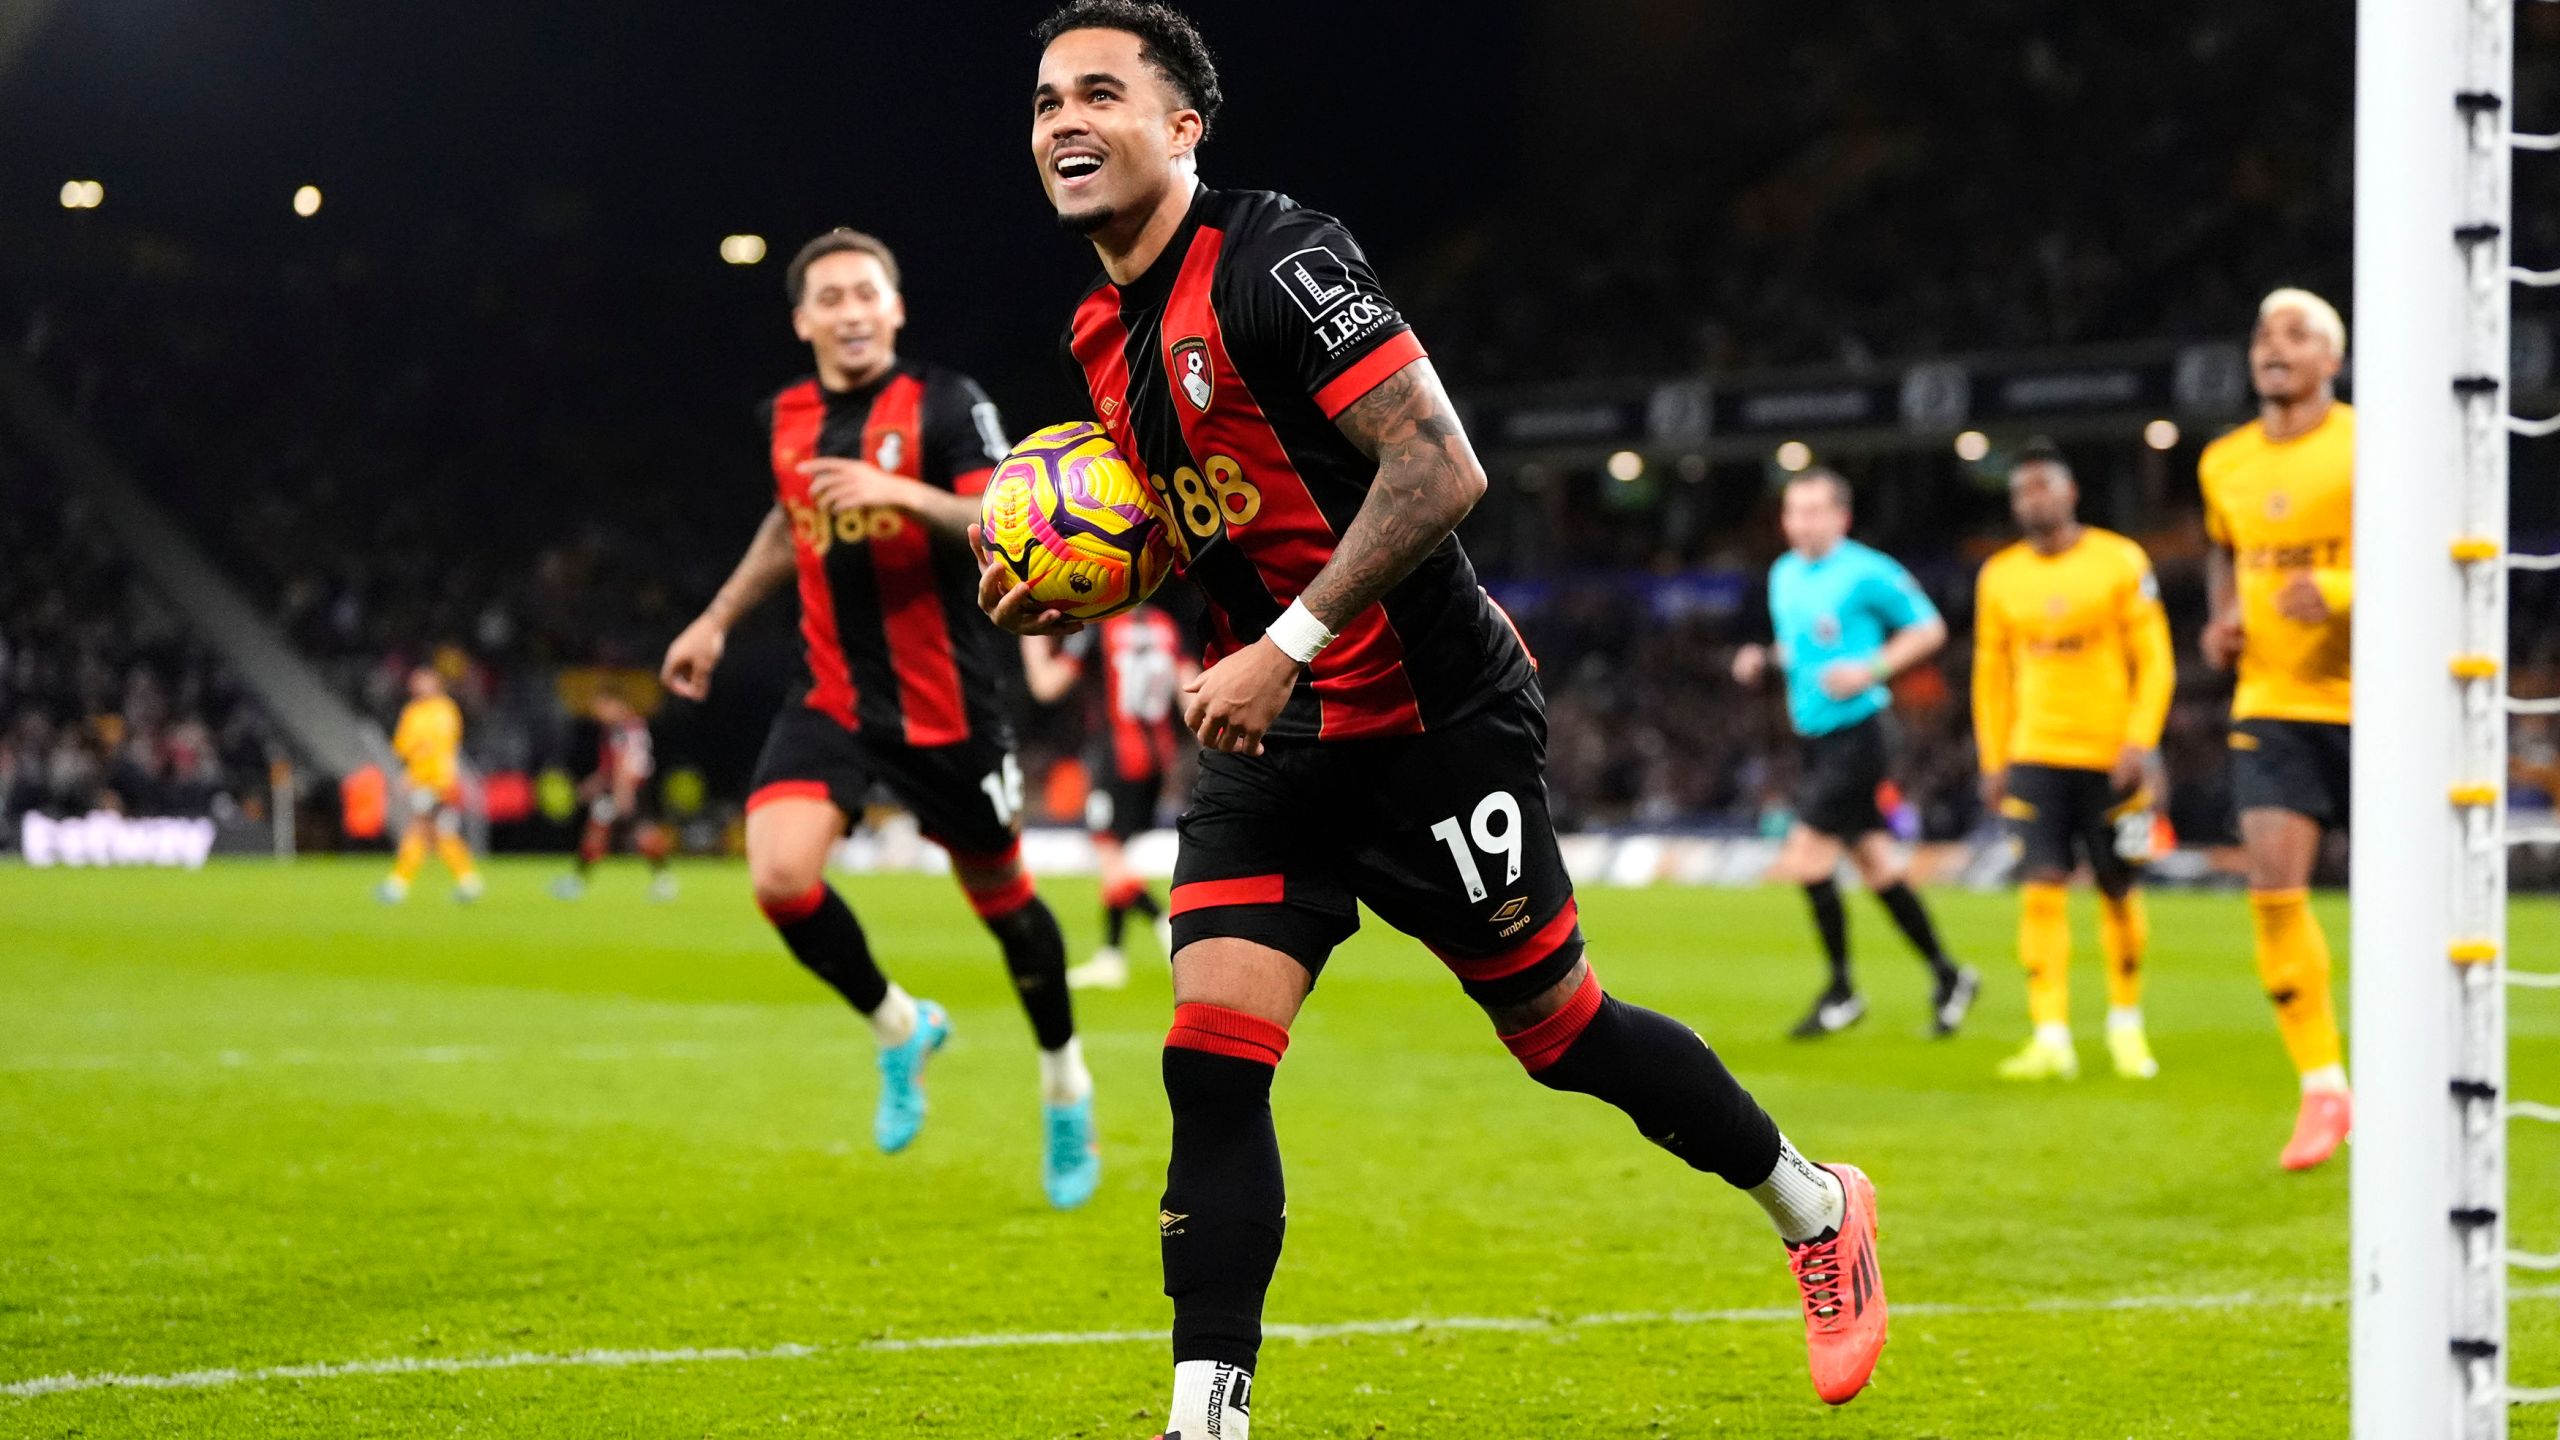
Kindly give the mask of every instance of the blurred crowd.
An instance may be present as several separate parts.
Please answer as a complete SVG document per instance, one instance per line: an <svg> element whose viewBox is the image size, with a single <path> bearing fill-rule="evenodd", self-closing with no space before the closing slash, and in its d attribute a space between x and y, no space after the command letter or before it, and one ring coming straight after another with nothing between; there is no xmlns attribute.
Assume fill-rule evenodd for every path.
<svg viewBox="0 0 2560 1440"><path fill-rule="evenodd" d="M98 249L31 275L23 348L148 490L173 508L309 653L369 660L392 648L454 640L493 662L623 659L653 647L673 616L675 591L700 587L691 554L666 542L706 519L698 488L658 482L704 448L701 437L648 420L663 398L622 378L601 330L572 322L595 262L541 271L476 262L458 240L436 273L387 275L353 253L244 263L141 232L100 230ZM471 295L460 309L415 303L420 291Z"/></svg>
<svg viewBox="0 0 2560 1440"><path fill-rule="evenodd" d="M175 611L135 579L111 538L80 504L56 491L24 457L0 448L0 554L9 558L0 568L0 826L31 810L60 815L103 809L138 815L203 814L226 820L260 820L269 805L272 735L264 717L221 663L189 638Z"/></svg>
<svg viewBox="0 0 2560 1440"><path fill-rule="evenodd" d="M2352 243L2352 11L2338 7L2175 0L2140 6L1971 5L1960 15L1882 0L1821 7L1746 7L1569 22L1551 65L1614 77L1606 88L1551 78L1526 121L1519 191L1389 276L1445 369L1466 384L1884 361L1959 351L2236 334L2257 298L2277 284L2301 284L2345 300ZM2546 97L2560 87L2560 11L2530 5L2519 10L2517 95ZM2517 253L2560 254L2560 177L2518 167ZM1591 146L1593 112L1639 139Z"/></svg>

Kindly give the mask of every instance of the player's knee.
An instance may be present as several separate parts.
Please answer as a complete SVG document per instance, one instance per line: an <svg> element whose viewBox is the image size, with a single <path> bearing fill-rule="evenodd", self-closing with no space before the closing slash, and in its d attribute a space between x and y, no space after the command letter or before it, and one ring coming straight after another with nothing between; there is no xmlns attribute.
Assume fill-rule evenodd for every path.
<svg viewBox="0 0 2560 1440"><path fill-rule="evenodd" d="M1165 1042L1163 1072L1168 1098L1178 1119L1187 1113L1233 1109L1236 1105L1267 1104L1271 1078L1289 1043L1287 1027L1270 1019L1222 1006L1195 1002L1179 1004Z"/></svg>
<svg viewBox="0 0 2560 1440"><path fill-rule="evenodd" d="M1808 886L1833 878L1837 868L1838 855L1822 853L1811 847L1790 844L1782 850L1776 868L1779 878L1786 883Z"/></svg>
<svg viewBox="0 0 2560 1440"><path fill-rule="evenodd" d="M2284 891L2304 888L2308 885L2313 867L2311 854L2295 854L2291 847L2279 846L2251 847L2246 855L2247 887L2254 892Z"/></svg>
<svg viewBox="0 0 2560 1440"><path fill-rule="evenodd" d="M1022 864L1018 844L1002 852L987 854L953 854L954 874L975 913L990 923L1023 910L1037 897L1034 882Z"/></svg>
<svg viewBox="0 0 2560 1440"><path fill-rule="evenodd" d="M1608 999L1594 971L1586 964L1577 960L1568 973L1531 1005L1494 1013L1500 1040L1533 1078L1553 1088L1574 1088L1564 1083L1554 1068L1592 1026Z"/></svg>
<svg viewBox="0 0 2560 1440"><path fill-rule="evenodd" d="M751 887L757 905L770 916L805 904L810 895L823 887L823 857L805 857L793 855L757 855L751 853L749 861Z"/></svg>

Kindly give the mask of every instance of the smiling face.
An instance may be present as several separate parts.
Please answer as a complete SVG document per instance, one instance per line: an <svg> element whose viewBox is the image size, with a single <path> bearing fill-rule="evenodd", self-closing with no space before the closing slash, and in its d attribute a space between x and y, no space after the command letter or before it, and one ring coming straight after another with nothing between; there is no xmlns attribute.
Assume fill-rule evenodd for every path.
<svg viewBox="0 0 2560 1440"><path fill-rule="evenodd" d="M792 312L794 334L811 346L823 385L838 390L855 388L884 373L895 360L897 335L905 322L903 299L879 257L860 250L843 250L821 256L807 267L801 299Z"/></svg>
<svg viewBox="0 0 2560 1440"><path fill-rule="evenodd" d="M2253 385L2261 400L2278 404L2298 404L2311 399L2336 379L2343 362L2331 336L2315 325L2307 311L2299 306L2280 306L2261 317L2250 341L2249 356Z"/></svg>
<svg viewBox="0 0 2560 1440"><path fill-rule="evenodd" d="M1045 191L1062 226L1083 236L1109 231L1133 234L1161 207L1185 193L1193 152L1204 130L1201 114L1183 104L1173 85L1145 57L1140 37L1125 31L1094 28L1065 31L1048 45L1041 59L1033 103L1032 151Z"/></svg>

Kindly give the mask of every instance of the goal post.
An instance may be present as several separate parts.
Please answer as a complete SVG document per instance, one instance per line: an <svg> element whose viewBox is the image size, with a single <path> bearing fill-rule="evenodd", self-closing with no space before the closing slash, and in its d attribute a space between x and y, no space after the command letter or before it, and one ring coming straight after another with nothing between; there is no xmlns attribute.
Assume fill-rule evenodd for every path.
<svg viewBox="0 0 2560 1440"><path fill-rule="evenodd" d="M2508 202L2512 0L2360 0L2357 15L2354 394L2357 405L2352 910L2357 1127L2352 1159L2352 1431L2357 1440L2503 1440L2507 1433L2505 1326L2504 1019Z"/></svg>

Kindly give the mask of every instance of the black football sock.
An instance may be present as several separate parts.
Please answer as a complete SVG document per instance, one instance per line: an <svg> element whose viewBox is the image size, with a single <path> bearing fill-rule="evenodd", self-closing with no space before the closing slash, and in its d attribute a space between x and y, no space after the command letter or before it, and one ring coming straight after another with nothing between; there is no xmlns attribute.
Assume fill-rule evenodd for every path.
<svg viewBox="0 0 2560 1440"><path fill-rule="evenodd" d="M1129 903L1130 907L1144 914L1151 920L1160 918L1163 912L1160 904L1144 886L1139 885Z"/></svg>
<svg viewBox="0 0 2560 1440"><path fill-rule="evenodd" d="M1105 906L1104 921L1105 944L1115 950L1122 945L1126 923L1131 907L1126 905Z"/></svg>
<svg viewBox="0 0 2560 1440"><path fill-rule="evenodd" d="M886 997L888 982L873 960L864 931L848 905L822 881L804 895L781 903L758 902L795 958L844 997L858 1011L869 1016Z"/></svg>
<svg viewBox="0 0 2560 1440"><path fill-rule="evenodd" d="M1831 992L1844 995L1852 991L1847 915L1835 880L1827 878L1804 886L1831 974Z"/></svg>
<svg viewBox="0 0 2560 1440"><path fill-rule="evenodd" d="M981 918L997 939L1040 1048L1055 1051L1075 1036L1072 1002L1066 982L1065 941L1056 919L1045 903L1034 896L1014 908Z"/></svg>
<svg viewBox="0 0 2560 1440"><path fill-rule="evenodd" d="M1917 895L1905 881L1875 892L1897 926L1941 981L1951 978L1954 972L1953 965L1944 952L1930 916Z"/></svg>
<svg viewBox="0 0 2560 1440"><path fill-rule="evenodd" d="M1779 1157L1780 1131L1700 1036L1673 1018L1606 996L1593 974L1564 1008L1524 1032L1501 1037L1535 1079L1552 1089L1592 1095L1624 1111L1644 1136L1698 1170L1716 1174L1737 1188L1747 1189L1767 1181Z"/></svg>
<svg viewBox="0 0 2560 1440"><path fill-rule="evenodd" d="M1282 1248L1286 1213L1281 1158L1269 1102L1275 1068L1288 1043L1286 1029L1256 1017L1210 1005L1184 1004L1178 1008L1163 1057L1163 1076L1172 1114L1171 1151L1160 1214L1164 1289L1174 1305L1173 1360L1212 1361L1252 1370L1257 1360L1265 1296Z"/></svg>

